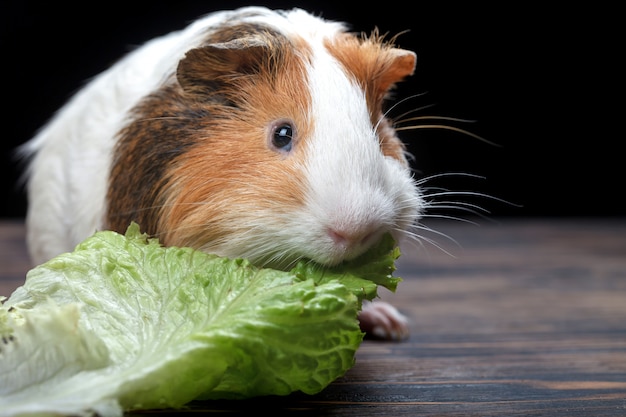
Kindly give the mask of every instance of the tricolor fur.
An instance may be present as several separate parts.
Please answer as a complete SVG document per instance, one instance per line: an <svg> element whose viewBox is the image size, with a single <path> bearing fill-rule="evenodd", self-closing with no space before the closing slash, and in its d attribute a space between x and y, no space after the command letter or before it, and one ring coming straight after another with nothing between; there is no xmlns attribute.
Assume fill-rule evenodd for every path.
<svg viewBox="0 0 626 417"><path fill-rule="evenodd" d="M185 29L157 39L134 51L82 89L23 150L34 154L29 173L28 241L35 264L73 247L96 230L111 229L123 232L132 220L167 245L189 246L230 257L246 257L257 263L285 267L304 257L329 265L357 256L386 232L391 231L397 239L418 220L423 203L405 157L405 149L383 111L383 103L391 87L414 71L415 54L395 47L376 34L365 38L350 34L342 24L326 21L299 10L276 12L254 7L208 15ZM274 128L286 124L293 127L293 142L288 150L276 148L271 141Z"/></svg>

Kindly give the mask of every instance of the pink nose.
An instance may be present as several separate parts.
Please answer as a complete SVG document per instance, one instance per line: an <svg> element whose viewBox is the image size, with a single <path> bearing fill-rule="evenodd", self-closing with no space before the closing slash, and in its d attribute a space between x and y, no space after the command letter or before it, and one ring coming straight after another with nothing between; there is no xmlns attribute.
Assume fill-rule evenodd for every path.
<svg viewBox="0 0 626 417"><path fill-rule="evenodd" d="M343 230L335 228L328 228L328 234L336 245L347 249L367 243L370 238L375 234L376 228L374 227L367 227L362 229L348 230Z"/></svg>

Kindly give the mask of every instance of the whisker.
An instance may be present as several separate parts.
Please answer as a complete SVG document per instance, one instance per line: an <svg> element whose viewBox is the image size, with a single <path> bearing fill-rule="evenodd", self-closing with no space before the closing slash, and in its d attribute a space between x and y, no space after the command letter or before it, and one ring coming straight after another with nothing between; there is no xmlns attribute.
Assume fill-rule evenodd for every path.
<svg viewBox="0 0 626 417"><path fill-rule="evenodd" d="M402 104L410 100L420 97L424 96L428 93L426 92L422 92L424 93L419 93L408 96L394 102L394 104L389 107L384 113L384 116L386 116L397 107ZM431 105L426 105L422 107L416 108L408 112L403 114L404 115L409 114L416 111L420 111L426 108L432 107L435 105L433 104L429 104Z"/></svg>
<svg viewBox="0 0 626 417"><path fill-rule="evenodd" d="M441 124L423 124L425 125L402 126L394 128L397 131L413 130L424 129L439 129L448 130L463 134L469 136L486 143L497 147L501 147L501 145L497 144L467 130L459 128L454 126L450 126Z"/></svg>
<svg viewBox="0 0 626 417"><path fill-rule="evenodd" d="M458 122L469 123L474 123L475 120L464 119L460 118L445 116L427 115L422 116L413 116L415 117L397 119L395 123L403 123L416 121L423 120L442 120ZM407 115L412 112L408 112L403 115Z"/></svg>
<svg viewBox="0 0 626 417"><path fill-rule="evenodd" d="M427 208L432 209L432 208L441 209L453 209L461 211L467 211L473 214L479 214L481 212L489 215L490 211L476 204L466 202L448 201L436 201L435 204L427 204Z"/></svg>
<svg viewBox="0 0 626 417"><path fill-rule="evenodd" d="M504 199L487 194L478 192L466 191L444 191L425 195L426 198L430 197L453 196L465 196L478 197L498 202L519 208L523 207L522 205L514 203Z"/></svg>
<svg viewBox="0 0 626 417"><path fill-rule="evenodd" d="M437 220L462 222L478 227L483 220L496 221L490 217L491 211L474 200L479 199L494 201L516 207L522 206L486 193L463 190L451 190L446 187L433 184L440 180L447 178L454 178L485 179L485 176L463 172L439 173L415 180L416 185L421 189L423 201L423 211L419 225L415 225L416 230L421 230L449 238L448 236L429 227L422 226L421 221ZM425 237L416 232L411 232L410 236L414 239L429 243L449 255L454 256L444 245L436 241L436 237ZM457 242L451 239L456 244Z"/></svg>
<svg viewBox="0 0 626 417"><path fill-rule="evenodd" d="M448 191L450 190L446 191L437 192L426 195L426 197L435 197L448 196L452 195L457 196L466 195L479 197L492 198L490 195L482 193L470 191Z"/></svg>
<svg viewBox="0 0 626 417"><path fill-rule="evenodd" d="M479 226L479 223L476 222L466 218L456 216L440 214L425 214L421 217L423 218L434 219L439 219L452 220L464 223L470 224L475 226Z"/></svg>
<svg viewBox="0 0 626 417"><path fill-rule="evenodd" d="M380 124L384 119L388 117L393 120L397 119L389 117L389 115L395 108L404 103L408 101L422 96L427 93L418 93L401 99L395 102L384 112L382 116L378 121L373 127L373 131L377 131ZM421 111L425 109L433 106L432 104L413 109L397 117L404 117L407 115L417 111Z"/></svg>
<svg viewBox="0 0 626 417"><path fill-rule="evenodd" d="M444 177L459 176L481 179L485 179L485 177L480 175L462 172L450 172L446 173L440 173L431 175L417 180L417 185L423 185L425 182Z"/></svg>
<svg viewBox="0 0 626 417"><path fill-rule="evenodd" d="M435 104L430 104L411 109L395 117L389 117L393 120L395 132L422 129L440 129L447 130L466 135L496 147L502 146L468 130L454 126L442 124L420 124L408 126L402 126L404 123L428 120L439 120L451 122L468 123L472 123L476 120L472 120L448 116L427 115L406 117L413 114L435 106ZM400 105L410 100L423 96L428 93L424 92L406 97L396 102L385 111L383 117L388 117L391 112ZM380 120L375 127L377 129Z"/></svg>
<svg viewBox="0 0 626 417"><path fill-rule="evenodd" d="M422 234L415 232L405 231L417 244L418 242L423 249L424 247L424 242L429 244L446 254L452 257L456 257L453 253L446 249L439 243L433 238L428 237ZM459 243L449 236L444 233L435 230L423 225L417 225L416 229L435 234L441 237L443 237L449 240L459 247L461 247Z"/></svg>
<svg viewBox="0 0 626 417"><path fill-rule="evenodd" d="M394 125L412 120L410 118L406 118L408 115L419 112L424 110L436 106L433 104L429 104L414 108L392 118ZM385 111L385 116L387 116L390 110L394 109L397 105L393 105L386 113ZM401 105L402 102L396 103ZM435 117L437 116L432 116Z"/></svg>
<svg viewBox="0 0 626 417"><path fill-rule="evenodd" d="M422 223L420 223L415 226L415 229L421 230L426 232L431 233L444 238L455 244L456 246L461 247L461 246L458 241L455 240L455 239L448 235L440 231L434 229ZM424 237L420 235L416 236L422 237Z"/></svg>

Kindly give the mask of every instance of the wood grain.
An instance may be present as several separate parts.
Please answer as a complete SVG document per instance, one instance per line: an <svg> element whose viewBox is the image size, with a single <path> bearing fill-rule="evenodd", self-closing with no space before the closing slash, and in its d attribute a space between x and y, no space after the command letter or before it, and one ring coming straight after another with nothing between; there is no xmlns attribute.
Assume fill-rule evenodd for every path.
<svg viewBox="0 0 626 417"><path fill-rule="evenodd" d="M375 416L626 416L626 219L574 219L504 219L500 223L483 221L479 226L464 223L432 222L427 225L442 234L429 233L442 249L428 243L404 248L396 274L404 279L395 295L381 290L381 297L399 307L410 319L412 335L408 341L396 343L367 340L361 345L354 367L321 393L313 396L299 394L242 401L196 401L177 413L210 413L214 415L247 415L264 410L275 415ZM22 282L29 267L23 240L24 231L22 222L2 221L0 225L0 294L8 295ZM170 409L132 413L136 415L169 414Z"/></svg>

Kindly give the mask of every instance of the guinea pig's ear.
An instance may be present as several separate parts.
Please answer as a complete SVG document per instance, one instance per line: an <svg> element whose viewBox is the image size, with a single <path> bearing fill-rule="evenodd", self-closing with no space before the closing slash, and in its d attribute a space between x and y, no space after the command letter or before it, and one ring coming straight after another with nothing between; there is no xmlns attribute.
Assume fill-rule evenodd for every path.
<svg viewBox="0 0 626 417"><path fill-rule="evenodd" d="M383 93L390 89L394 84L413 74L416 66L416 54L411 51L398 48L390 48L385 51L386 54L383 66L378 79L378 86L381 93Z"/></svg>
<svg viewBox="0 0 626 417"><path fill-rule="evenodd" d="M260 38L250 36L226 42L211 44L187 51L185 57L179 61L176 74L179 83L186 92L195 92L199 93L214 89L222 83L225 75L232 75L250 73L257 67L266 53L268 45Z"/></svg>
<svg viewBox="0 0 626 417"><path fill-rule="evenodd" d="M414 52L396 47L389 43L385 43L383 37L376 31L369 37L359 38L351 34L340 37L328 45L332 53L351 72L366 91L368 98L376 101L383 100L391 88L406 77L413 74L416 64L416 56Z"/></svg>

